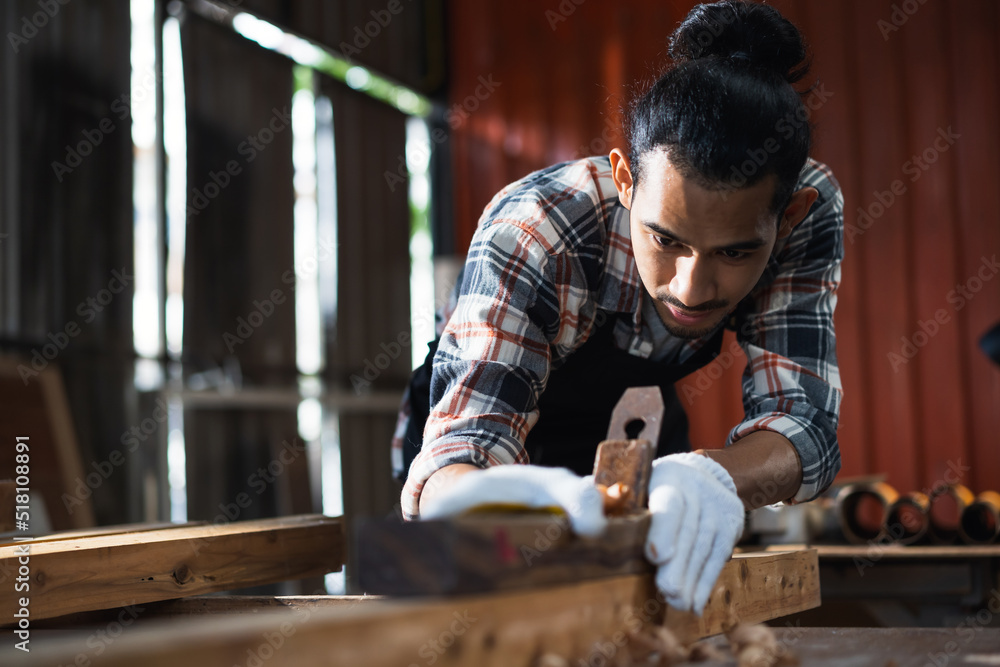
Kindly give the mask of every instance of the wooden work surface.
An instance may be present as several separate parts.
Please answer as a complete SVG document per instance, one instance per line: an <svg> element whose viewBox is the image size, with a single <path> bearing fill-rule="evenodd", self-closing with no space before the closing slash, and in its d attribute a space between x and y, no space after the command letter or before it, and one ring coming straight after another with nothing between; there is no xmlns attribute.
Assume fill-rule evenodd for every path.
<svg viewBox="0 0 1000 667"><path fill-rule="evenodd" d="M821 608L806 613L797 619L810 626L929 627L949 627L986 606L1000 583L1000 544L988 545L904 546L903 545L818 545L810 547L817 552L824 604ZM774 546L763 550L767 552L796 548L788 545ZM1000 615L994 623L1000 624Z"/></svg>
<svg viewBox="0 0 1000 667"><path fill-rule="evenodd" d="M988 545L942 545L908 546L896 544L850 545L826 545L822 544L810 545L775 545L767 547L764 551L773 552L782 552L797 549L815 549L821 561L828 559L878 558L883 559L959 559L982 558L1000 558L1000 543Z"/></svg>
<svg viewBox="0 0 1000 667"><path fill-rule="evenodd" d="M475 619L465 634L457 636L440 652L430 648L430 642L448 633L448 618L455 623L467 610L457 608L448 615L435 619L443 625L434 635L417 636L412 628L369 627L378 617L353 609L359 621L354 627L369 644L358 653L359 640L343 647L340 633L324 638L309 631L297 615L288 614L291 632L277 650L261 652L265 636L278 637L281 617L272 616L271 625L251 617L249 630L257 633L249 648L229 646L228 632L213 642L206 634L239 624L239 617L226 622L179 623L161 632L147 628L127 629L113 642L93 639L102 635L91 630L89 646L80 639L48 638L44 633L34 636L31 654L15 654L8 645L0 646L0 663L25 666L71 665L75 656L82 656L99 665L213 667L234 664L254 664L246 651L273 658L260 663L300 667L347 665L427 665L432 655L436 665L499 665L534 667L536 654L523 648L506 654L502 645L506 637L494 634L495 645L483 658L483 651L472 644L492 635L473 631L485 617L463 616ZM798 659L798 664L811 667L897 667L939 665L970 667L997 665L1000 660L1000 628L820 628L778 624L773 629L780 646ZM706 640L726 654L726 660L679 664L686 666L735 666L725 636L720 635ZM549 621L553 633L558 633L563 618L554 615ZM329 614L313 616L314 622L330 622ZM93 660L97 648L106 649L99 660ZM581 639L595 642L602 638L596 634ZM551 644L569 649L566 641L556 641ZM516 629L529 635L525 643L532 641L530 630Z"/></svg>
<svg viewBox="0 0 1000 667"><path fill-rule="evenodd" d="M101 646L100 666L209 667L247 663L249 655L281 657L271 664L297 666L326 665L367 665L393 667L427 663L432 656L436 665L532 665L544 651L572 657L587 657L595 641L624 636L625 630L662 624L689 640L718 632L734 615L747 622L769 620L820 604L815 552L801 551L795 553L738 555L726 565L701 619L667 607L657 595L651 574L636 574L526 590L450 597L393 599L305 597L248 601L239 598L174 601L165 605L136 605L85 619L71 630L60 630L50 622L36 629L29 654L20 654L0 644L0 665L16 657L22 665L69 665L79 656L95 658L95 642ZM113 643L99 638L114 635Z"/></svg>
<svg viewBox="0 0 1000 667"><path fill-rule="evenodd" d="M963 666L968 667L1000 664L1000 628L979 628L975 631L966 628L964 632L957 628L835 628L787 627L783 629L779 626L774 629L779 644L797 656L801 665L811 667L886 667ZM681 663L686 665L735 665L735 660ZM722 649L729 647L724 636L708 640Z"/></svg>

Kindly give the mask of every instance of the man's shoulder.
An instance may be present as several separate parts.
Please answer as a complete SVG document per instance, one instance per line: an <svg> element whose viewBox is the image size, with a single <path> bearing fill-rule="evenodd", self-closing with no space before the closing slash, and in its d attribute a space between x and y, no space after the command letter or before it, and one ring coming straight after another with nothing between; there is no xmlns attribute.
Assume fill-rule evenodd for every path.
<svg viewBox="0 0 1000 667"><path fill-rule="evenodd" d="M512 227L530 234L543 244L549 253L560 253L584 246L603 244L610 217L618 204L617 195L611 175L610 160L606 157L591 157L557 164L531 173L507 186L497 193L485 209L479 223L480 230L501 227Z"/></svg>
<svg viewBox="0 0 1000 667"><path fill-rule="evenodd" d="M813 187L820 193L817 201L818 207L826 203L833 203L842 202L843 198L840 185L831 168L827 165L809 157L800 174L796 189L807 187Z"/></svg>

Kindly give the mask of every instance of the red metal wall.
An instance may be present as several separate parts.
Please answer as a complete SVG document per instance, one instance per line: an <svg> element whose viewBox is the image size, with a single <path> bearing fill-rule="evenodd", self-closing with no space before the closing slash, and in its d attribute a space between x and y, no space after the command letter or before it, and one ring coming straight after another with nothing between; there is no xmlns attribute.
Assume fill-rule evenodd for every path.
<svg viewBox="0 0 1000 667"><path fill-rule="evenodd" d="M974 491L1000 487L1000 373L977 348L978 337L1000 317L1000 278L988 260L1000 253L1000 131L997 124L1000 71L1000 8L991 0L951 3L910 0L780 0L773 3L802 29L814 48L813 72L830 96L813 114L819 128L814 156L832 166L845 192L848 235L836 324L844 396L840 433L844 475L884 472L900 490L919 489L956 476ZM482 208L499 188L535 168L623 145L617 114L637 82L649 81L666 62L666 37L694 3L684 0L455 0L449 7L451 92L457 247L466 248ZM720 377L712 368L685 380L698 393L688 404L696 446L718 446L742 414L738 380L742 359ZM920 346L904 349L904 340Z"/></svg>

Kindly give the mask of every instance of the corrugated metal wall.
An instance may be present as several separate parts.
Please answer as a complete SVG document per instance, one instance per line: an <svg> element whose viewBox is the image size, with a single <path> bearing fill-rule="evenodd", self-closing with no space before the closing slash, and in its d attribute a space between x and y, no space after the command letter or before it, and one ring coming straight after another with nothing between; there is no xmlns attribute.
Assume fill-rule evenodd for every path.
<svg viewBox="0 0 1000 667"><path fill-rule="evenodd" d="M246 386L295 388L296 377L294 286L282 277L294 267L291 103L292 62L196 15L188 15L183 24L188 154L188 198L184 291L184 362L186 376L236 366ZM297 443L298 427L295 406L205 408L185 406L188 518L210 520L220 514L220 504L252 490L256 501L240 511L239 519L312 511L304 458L294 458L290 478L254 490L249 481L259 469L266 469L282 449L282 442ZM306 496L295 502L287 496L304 489ZM241 319L254 325L240 329Z"/></svg>
<svg viewBox="0 0 1000 667"><path fill-rule="evenodd" d="M85 474L93 473L121 443L122 433L137 421L133 381L132 325L133 264L132 147L128 109L130 105L129 12L128 3L48 3L45 8L30 0L3 3L0 18L4 42L0 57L3 88L0 107L0 350L34 362L33 369L45 374L57 366L62 371ZM99 521L115 523L140 519L129 502L129 475L120 473L97 478L77 495L90 495ZM49 508L56 528L80 525L78 515L67 523L65 507ZM7 443L25 424L6 422L2 430ZM1 477L12 472L13 459L5 455ZM40 473L54 462L31 461ZM40 380L28 375L26 385Z"/></svg>
<svg viewBox="0 0 1000 667"><path fill-rule="evenodd" d="M919 489L957 475L973 491L1000 487L1000 373L977 348L978 337L1000 317L1000 280L994 258L1000 251L1000 132L995 121L998 110L1000 8L991 0L952 3L928 2L779 0L772 3L799 25L814 46L814 74L826 92L811 99L819 129L814 156L832 166L844 189L849 230L837 316L838 349L845 392L840 431L844 475L885 472L901 490ZM466 248L481 209L499 188L535 168L589 154L604 153L622 142L618 113L637 83L649 81L666 61L666 37L694 3L687 1L490 0L449 4L456 246ZM728 369L708 368L688 379L693 440L697 446L718 446L742 414L738 381L743 358Z"/></svg>

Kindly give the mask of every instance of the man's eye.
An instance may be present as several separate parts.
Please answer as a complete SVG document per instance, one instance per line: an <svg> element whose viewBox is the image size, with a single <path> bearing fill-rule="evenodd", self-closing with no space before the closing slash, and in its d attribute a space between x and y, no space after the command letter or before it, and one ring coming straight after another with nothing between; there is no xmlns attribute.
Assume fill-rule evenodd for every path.
<svg viewBox="0 0 1000 667"><path fill-rule="evenodd" d="M675 242L671 239L653 234L652 237L656 245L666 248L675 246Z"/></svg>
<svg viewBox="0 0 1000 667"><path fill-rule="evenodd" d="M721 252L726 258L736 260L746 257L748 253L742 251L730 250L725 250Z"/></svg>

